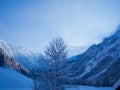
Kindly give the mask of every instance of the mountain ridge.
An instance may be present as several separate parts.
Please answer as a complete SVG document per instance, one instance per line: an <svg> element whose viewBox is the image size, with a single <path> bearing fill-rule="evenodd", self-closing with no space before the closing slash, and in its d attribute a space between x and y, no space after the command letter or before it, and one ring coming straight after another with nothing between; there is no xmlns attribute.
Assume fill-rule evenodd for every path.
<svg viewBox="0 0 120 90"><path fill-rule="evenodd" d="M35 71L33 70L40 67L39 66L38 62L40 59L40 54L31 52L19 47L16 47L9 44L3 40L0 39L0 48L4 50L3 51L10 57L13 57L16 61L31 71Z"/></svg>
<svg viewBox="0 0 120 90"><path fill-rule="evenodd" d="M64 69L69 71L71 72L66 72L67 77L68 81L69 79L73 82L70 83L77 84L84 84L100 86L104 85L108 86L112 86L120 77L120 73L118 71L117 73L116 67L117 65L120 69L120 67L119 63L115 63L115 62L119 62L120 54L120 27L118 27L115 33L107 38L106 38L100 43L99 44L95 44L89 47L84 53L77 56L75 60L75 57L74 56L74 60L67 60L69 61L65 63L65 67ZM106 77L109 75L107 74L110 74L114 76L112 76ZM111 81L110 78L113 78ZM112 72L110 71L108 70L112 70ZM114 66L115 64L116 66ZM113 75L114 73L115 75ZM105 78L104 76L105 74ZM85 82L82 82L83 81Z"/></svg>

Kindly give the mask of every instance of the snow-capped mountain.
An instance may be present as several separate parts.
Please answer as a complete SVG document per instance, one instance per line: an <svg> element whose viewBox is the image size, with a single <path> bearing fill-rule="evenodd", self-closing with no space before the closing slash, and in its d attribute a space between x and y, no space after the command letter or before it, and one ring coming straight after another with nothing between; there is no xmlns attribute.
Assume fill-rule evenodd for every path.
<svg viewBox="0 0 120 90"><path fill-rule="evenodd" d="M12 56L13 58L13 54L11 49L9 45L4 41L0 39L0 48L4 50L8 56Z"/></svg>
<svg viewBox="0 0 120 90"><path fill-rule="evenodd" d="M40 55L38 54L33 53L28 51L21 47L15 47L2 40L0 40L0 48L2 48L7 55L14 58L16 61L31 71L39 67L38 60L40 59Z"/></svg>
<svg viewBox="0 0 120 90"><path fill-rule="evenodd" d="M71 79L73 82L70 83L84 84L99 85L108 86L112 86L120 77L120 70L119 72L120 66L120 25L117 29L116 33L107 38L104 39L101 43L92 45L91 47L87 49L84 53L73 57L67 60L69 61L65 63L65 67L64 69L69 72L66 72L66 74L67 78Z"/></svg>
<svg viewBox="0 0 120 90"><path fill-rule="evenodd" d="M12 58L13 57L8 56L0 47L0 67L10 68L15 70L27 76L30 76L31 75L30 71L23 66Z"/></svg>

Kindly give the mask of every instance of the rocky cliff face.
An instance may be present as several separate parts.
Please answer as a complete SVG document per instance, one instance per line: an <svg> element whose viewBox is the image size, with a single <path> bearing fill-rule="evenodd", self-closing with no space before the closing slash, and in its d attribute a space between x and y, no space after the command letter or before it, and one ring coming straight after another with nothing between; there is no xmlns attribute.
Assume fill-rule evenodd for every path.
<svg viewBox="0 0 120 90"><path fill-rule="evenodd" d="M106 38L100 43L96 45L97 44L92 45L87 51L82 54L77 56L76 59L74 56L74 60L67 60L69 61L65 63L64 71L65 70L70 72L66 72L66 75L67 79L72 81L72 83L81 84L86 84L100 86L112 86L120 77L120 71L119 73L120 65L120 28L117 28L117 29L116 33L107 38Z"/></svg>
<svg viewBox="0 0 120 90"><path fill-rule="evenodd" d="M3 67L7 68L11 68L25 75L29 76L30 74L30 72L20 64L13 59L13 58L9 56L0 48L0 66Z"/></svg>

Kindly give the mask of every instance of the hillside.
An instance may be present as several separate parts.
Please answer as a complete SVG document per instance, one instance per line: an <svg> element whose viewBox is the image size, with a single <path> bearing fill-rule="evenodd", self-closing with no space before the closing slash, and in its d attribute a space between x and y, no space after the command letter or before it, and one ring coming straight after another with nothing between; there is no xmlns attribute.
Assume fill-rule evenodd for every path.
<svg viewBox="0 0 120 90"><path fill-rule="evenodd" d="M24 49L25 48L20 47L16 47L9 44L3 40L0 40L0 48L10 57L11 57L19 63L26 68L31 71L33 71L37 68L39 68L39 64L41 63L37 62L40 60L40 54L31 52Z"/></svg>
<svg viewBox="0 0 120 90"><path fill-rule="evenodd" d="M65 63L64 68L65 71L69 71L64 73L66 76L67 80L68 80L72 81L68 84L84 84L88 85L103 86L111 86L120 78L120 74L119 70L120 66L120 27L118 27L115 33L109 37L104 39L101 43L92 45L91 47L82 54L75 56L71 58ZM67 83L67 82L68 81L64 82Z"/></svg>
<svg viewBox="0 0 120 90"><path fill-rule="evenodd" d="M7 69L3 68L0 67L0 90L32 90L32 80L29 78L28 78L20 73L18 73L18 72L11 69Z"/></svg>
<svg viewBox="0 0 120 90"><path fill-rule="evenodd" d="M71 85L73 86L66 86L65 90L113 90L112 87L99 87L87 86L79 86L81 85L77 86Z"/></svg>
<svg viewBox="0 0 120 90"><path fill-rule="evenodd" d="M31 75L30 74L30 71L24 67L19 63L13 59L13 58L9 56L0 48L0 66L3 67L10 68L15 70L27 76Z"/></svg>

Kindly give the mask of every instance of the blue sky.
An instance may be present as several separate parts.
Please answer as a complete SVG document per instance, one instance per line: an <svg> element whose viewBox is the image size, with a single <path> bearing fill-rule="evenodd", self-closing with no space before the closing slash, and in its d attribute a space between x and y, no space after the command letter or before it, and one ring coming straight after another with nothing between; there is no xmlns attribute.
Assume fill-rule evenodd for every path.
<svg viewBox="0 0 120 90"><path fill-rule="evenodd" d="M15 46L22 46L27 49L31 51L38 52L40 52L44 49L46 45L48 45L50 40L55 37L60 36L66 41L67 45L74 48L83 47L87 47L95 43L101 42L104 37L108 36L113 33L115 28L120 24L120 0L0 0L0 38Z"/></svg>

